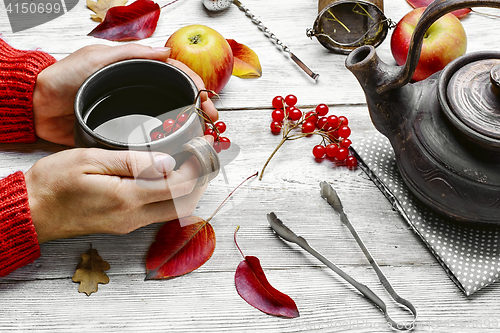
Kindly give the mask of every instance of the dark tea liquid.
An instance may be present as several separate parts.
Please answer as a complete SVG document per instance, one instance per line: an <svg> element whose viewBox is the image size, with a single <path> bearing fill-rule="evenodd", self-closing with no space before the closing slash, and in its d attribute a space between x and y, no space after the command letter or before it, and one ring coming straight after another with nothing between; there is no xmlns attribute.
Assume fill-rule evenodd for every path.
<svg viewBox="0 0 500 333"><path fill-rule="evenodd" d="M85 123L98 134L108 139L120 142L129 143L144 143L150 141L150 133L156 128L161 127L164 120L169 118L175 119L179 113L183 111L189 106L193 104L189 97L180 93L178 89L162 89L150 86L132 86L115 90L99 99L95 102L83 116Z"/></svg>

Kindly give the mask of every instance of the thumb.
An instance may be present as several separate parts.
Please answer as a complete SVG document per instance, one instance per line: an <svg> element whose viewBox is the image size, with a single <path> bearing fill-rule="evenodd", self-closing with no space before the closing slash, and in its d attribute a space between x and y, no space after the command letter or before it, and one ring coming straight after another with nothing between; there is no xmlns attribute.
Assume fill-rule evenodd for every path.
<svg viewBox="0 0 500 333"><path fill-rule="evenodd" d="M124 60L140 58L143 59L149 59L153 60L166 61L170 55L171 51L170 47L153 47L132 43L121 45L112 47L106 51L105 55L106 57L106 62L109 64L119 61Z"/></svg>
<svg viewBox="0 0 500 333"><path fill-rule="evenodd" d="M156 178L163 178L172 172L175 167L176 162L174 158L167 154L156 152L122 151L110 151L102 149L91 149L91 160L90 167L87 173L103 174L107 175L124 177L145 178L153 179Z"/></svg>

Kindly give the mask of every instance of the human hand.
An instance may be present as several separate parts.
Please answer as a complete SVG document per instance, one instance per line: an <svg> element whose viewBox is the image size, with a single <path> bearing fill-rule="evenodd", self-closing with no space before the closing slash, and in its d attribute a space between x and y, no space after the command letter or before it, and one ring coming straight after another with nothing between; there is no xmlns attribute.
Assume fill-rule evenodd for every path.
<svg viewBox="0 0 500 333"><path fill-rule="evenodd" d="M191 215L207 186L196 187L197 178L201 171L198 161L193 155L174 172L175 160L167 154L132 151L112 151L94 148L77 148L62 151L41 159L26 172L25 176L31 215L40 243L56 239L67 238L96 233L124 234L146 225Z"/></svg>
<svg viewBox="0 0 500 333"><path fill-rule="evenodd" d="M46 68L38 75L33 95L33 107L35 131L37 136L48 141L71 146L75 146L73 134L74 122L74 100L79 87L89 76L102 67L118 61L135 58L140 58L166 61L184 71L193 79L199 90L205 89L203 82L200 77L185 65L172 59L167 59L170 54L170 49L162 47L154 48L137 44L127 44L118 46L94 45L84 47ZM218 120L218 112L205 91L201 95L201 109L214 121Z"/></svg>

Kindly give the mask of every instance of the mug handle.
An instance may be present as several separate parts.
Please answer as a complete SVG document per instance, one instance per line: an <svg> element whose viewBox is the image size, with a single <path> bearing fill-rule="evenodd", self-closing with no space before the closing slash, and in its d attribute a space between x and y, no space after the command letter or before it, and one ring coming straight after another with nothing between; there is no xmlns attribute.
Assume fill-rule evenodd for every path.
<svg viewBox="0 0 500 333"><path fill-rule="evenodd" d="M206 184L218 175L220 168L220 161L217 153L211 144L202 137L195 137L188 142L183 144L181 153L175 155L174 158L179 165L187 159L192 154L197 158L200 164L202 172L197 182L196 187L200 187Z"/></svg>

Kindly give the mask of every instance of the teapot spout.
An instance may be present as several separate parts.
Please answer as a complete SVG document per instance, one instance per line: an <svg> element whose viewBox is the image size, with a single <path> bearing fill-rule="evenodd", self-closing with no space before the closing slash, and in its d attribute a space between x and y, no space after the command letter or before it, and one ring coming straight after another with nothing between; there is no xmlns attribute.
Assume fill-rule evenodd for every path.
<svg viewBox="0 0 500 333"><path fill-rule="evenodd" d="M412 101L415 94L413 85L406 85L407 79L403 67L388 65L378 57L374 47L370 45L365 45L352 51L347 58L345 64L347 68L354 74L361 86L365 94L372 121L377 130L389 138L393 136L393 133L398 131L412 109L409 105Z"/></svg>
<svg viewBox="0 0 500 333"><path fill-rule="evenodd" d="M355 75L365 92L369 91L373 91L379 94L391 89L402 86L408 81L403 72L401 66L392 66L387 64L380 59L377 54L374 47L370 45L364 45L352 51L347 58L345 64L348 69ZM396 82L400 82L400 84L396 84Z"/></svg>

